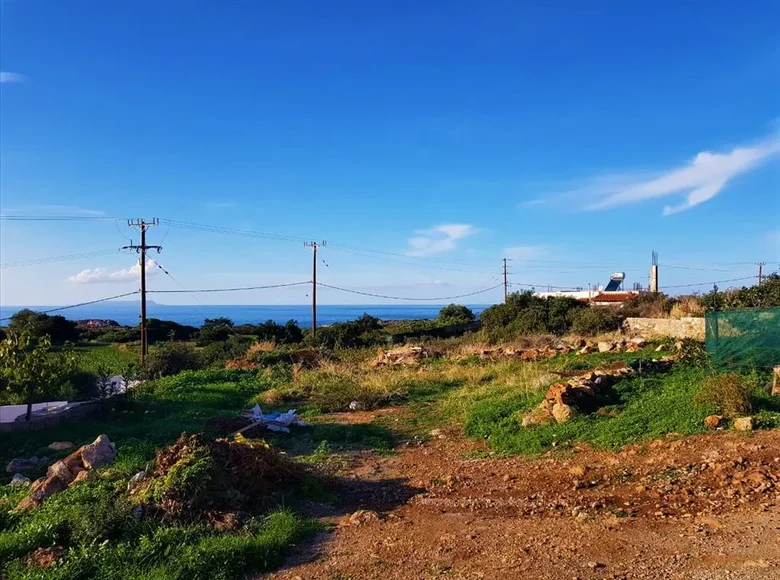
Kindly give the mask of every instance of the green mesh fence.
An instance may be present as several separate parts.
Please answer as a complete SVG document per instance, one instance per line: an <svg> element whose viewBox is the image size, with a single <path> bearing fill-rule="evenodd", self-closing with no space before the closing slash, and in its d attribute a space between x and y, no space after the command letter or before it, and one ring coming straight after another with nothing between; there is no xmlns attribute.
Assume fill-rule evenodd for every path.
<svg viewBox="0 0 780 580"><path fill-rule="evenodd" d="M726 368L751 367L764 368L780 365L780 308L768 308L766 309L749 309L714 311L706 314L706 348L716 366Z"/></svg>

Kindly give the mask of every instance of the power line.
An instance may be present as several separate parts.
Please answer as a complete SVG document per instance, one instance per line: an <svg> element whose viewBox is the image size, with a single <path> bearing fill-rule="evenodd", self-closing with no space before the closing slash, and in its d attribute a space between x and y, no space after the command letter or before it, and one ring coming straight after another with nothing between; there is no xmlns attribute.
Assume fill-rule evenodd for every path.
<svg viewBox="0 0 780 580"><path fill-rule="evenodd" d="M227 288L205 289L198 289L188 290L184 289L180 290L148 290L147 293L162 294L193 293L209 293L230 292L234 292L256 290L288 287L311 284L311 281L302 281L300 282L288 283L260 286L238 287Z"/></svg>
<svg viewBox="0 0 780 580"><path fill-rule="evenodd" d="M477 295L502 287L504 284L499 284L494 286L470 293L452 296L427 298L390 296L354 290L322 283L318 283L317 285L323 287L349 293L371 297L396 300L421 301L439 301L457 299Z"/></svg>
<svg viewBox="0 0 780 580"><path fill-rule="evenodd" d="M123 252L124 248L110 249L59 256L50 257L14 262L8 262L0 264L0 268L4 269L34 265L45 264L71 260L76 260Z"/></svg>
<svg viewBox="0 0 780 580"><path fill-rule="evenodd" d="M672 285L664 286L664 288L677 288L697 286L713 285L731 282L748 280L752 280L755 276L749 276L747 277L737 278L724 280L696 283L688 284Z"/></svg>
<svg viewBox="0 0 780 580"><path fill-rule="evenodd" d="M57 312L78 307L90 305L139 294L139 290L134 291L109 297L66 306L59 307L42 311L36 311L37 313L44 314L48 314L53 312ZM4 318L0 318L0 321L10 320L13 317L6 317Z"/></svg>
<svg viewBox="0 0 780 580"><path fill-rule="evenodd" d="M73 221L96 220L115 220L121 218L106 216L47 216L25 215L0 215L0 220L9 221Z"/></svg>

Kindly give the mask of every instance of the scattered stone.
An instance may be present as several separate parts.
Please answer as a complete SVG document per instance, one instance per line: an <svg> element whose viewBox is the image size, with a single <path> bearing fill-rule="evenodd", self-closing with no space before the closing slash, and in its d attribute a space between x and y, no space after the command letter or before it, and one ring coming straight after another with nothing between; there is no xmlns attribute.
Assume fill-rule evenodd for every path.
<svg viewBox="0 0 780 580"><path fill-rule="evenodd" d="M525 427L544 424L551 423L555 420L552 414L553 403L546 399L545 399L540 405L522 417L522 426Z"/></svg>
<svg viewBox="0 0 780 580"><path fill-rule="evenodd" d="M442 430L437 428L430 431L429 434L432 437L440 439L445 439L446 435L442 432Z"/></svg>
<svg viewBox="0 0 780 580"><path fill-rule="evenodd" d="M575 477L581 478L585 476L586 471L585 467L581 466L575 466L569 469L569 474Z"/></svg>
<svg viewBox="0 0 780 580"><path fill-rule="evenodd" d="M378 358L375 362L373 366L400 365L418 365L423 359L433 357L432 353L419 346L405 346L399 348L388 350L389 351L380 350Z"/></svg>
<svg viewBox="0 0 780 580"><path fill-rule="evenodd" d="M612 351L616 349L616 347L615 343L609 342L599 342L597 345L598 350L600 353Z"/></svg>
<svg viewBox="0 0 780 580"><path fill-rule="evenodd" d="M753 561L754 560L748 560L743 563L744 568L745 567L768 568L769 568L770 564L768 561L761 559Z"/></svg>
<svg viewBox="0 0 780 580"><path fill-rule="evenodd" d="M738 431L752 431L754 427L753 417L742 417L734 420L734 429Z"/></svg>
<svg viewBox="0 0 780 580"><path fill-rule="evenodd" d="M116 453L116 447L110 441L106 435L100 435L93 443L86 445L81 448L81 458L86 469L94 469L110 463L115 459Z"/></svg>
<svg viewBox="0 0 780 580"><path fill-rule="evenodd" d="M587 566L592 569L598 569L606 567L605 564L604 564L600 562L592 561L587 563Z"/></svg>
<svg viewBox="0 0 780 580"><path fill-rule="evenodd" d="M350 402L348 406L349 410L354 411L359 411L366 410L364 406L361 402L354 400Z"/></svg>
<svg viewBox="0 0 780 580"><path fill-rule="evenodd" d="M554 418L557 423L563 423L568 421L577 415L577 411L573 407L569 405L559 403L555 403L552 408L552 414Z"/></svg>
<svg viewBox="0 0 780 580"><path fill-rule="evenodd" d="M86 481L89 477L88 471L107 464L114 460L116 453L115 445L110 442L106 435L100 435L93 443L83 446L66 457L50 466L47 471L46 476L34 482L28 496L21 501L18 506L18 511L24 511L38 506L48 497L82 481Z"/></svg>
<svg viewBox="0 0 780 580"><path fill-rule="evenodd" d="M127 493L131 493L138 487L141 482L145 480L147 475L146 471L139 471L131 477L129 481L128 480Z"/></svg>
<svg viewBox="0 0 780 580"><path fill-rule="evenodd" d="M655 348L655 352L662 352L668 350L667 346L664 344L660 344L659 346Z"/></svg>
<svg viewBox="0 0 780 580"><path fill-rule="evenodd" d="M630 339L630 342L640 347L644 347L647 343L647 341L643 338L639 337L635 337L635 338Z"/></svg>
<svg viewBox="0 0 780 580"><path fill-rule="evenodd" d="M591 353L594 352L593 347L586 345L581 348L578 352L581 355L586 355Z"/></svg>
<svg viewBox="0 0 780 580"><path fill-rule="evenodd" d="M378 522L380 520L379 516L375 511L367 510L359 510L355 512L348 518L347 525L362 525L368 523Z"/></svg>
<svg viewBox="0 0 780 580"><path fill-rule="evenodd" d="M9 485L16 486L26 486L31 484L31 479L25 476L20 473L16 473L12 479Z"/></svg>
<svg viewBox="0 0 780 580"><path fill-rule="evenodd" d="M49 445L48 448L55 451L61 451L70 449L75 447L75 443L63 441L57 441L59 442L54 442Z"/></svg>
<svg viewBox="0 0 780 580"><path fill-rule="evenodd" d="M719 427L722 423L724 419L721 415L708 415L705 420L705 425L710 428L715 428Z"/></svg>
<svg viewBox="0 0 780 580"><path fill-rule="evenodd" d="M32 457L28 458L14 458L6 465L6 472L11 473L16 473L37 467L41 462L43 461L36 457Z"/></svg>

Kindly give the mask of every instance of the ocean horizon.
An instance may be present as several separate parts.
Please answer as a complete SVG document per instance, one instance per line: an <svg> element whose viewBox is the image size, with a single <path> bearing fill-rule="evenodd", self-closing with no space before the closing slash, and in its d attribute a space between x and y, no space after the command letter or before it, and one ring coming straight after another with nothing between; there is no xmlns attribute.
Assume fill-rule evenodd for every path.
<svg viewBox="0 0 780 580"><path fill-rule="evenodd" d="M206 318L228 317L236 324L259 323L270 320L282 324L294 319L302 328L311 327L311 305L165 305L150 301L147 305L147 317L173 321L181 324L200 326ZM434 319L445 304L333 305L322 304L317 306L317 318L318 326L353 320L366 313L382 320ZM113 320L124 326L133 326L139 323L139 306L137 302L111 302L81 306L51 313L53 315L61 315L71 320L98 319ZM18 311L26 308L36 311L45 311L60 308L57 306L0 306L0 326L8 324L8 319ZM477 315L490 306L489 304L466 305Z"/></svg>

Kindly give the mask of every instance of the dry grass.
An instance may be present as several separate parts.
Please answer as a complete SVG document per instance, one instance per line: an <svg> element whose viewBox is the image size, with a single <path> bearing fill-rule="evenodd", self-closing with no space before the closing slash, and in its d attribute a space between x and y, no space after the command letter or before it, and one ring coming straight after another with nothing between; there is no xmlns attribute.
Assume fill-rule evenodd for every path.
<svg viewBox="0 0 780 580"><path fill-rule="evenodd" d="M669 318L677 319L686 317L703 316L705 310L697 298L693 296L687 296L683 297L673 305L669 314Z"/></svg>
<svg viewBox="0 0 780 580"><path fill-rule="evenodd" d="M272 341L266 340L264 341L259 341L255 342L248 347L246 352L246 356L248 357L254 354L259 353L271 352L276 348L276 344Z"/></svg>
<svg viewBox="0 0 780 580"><path fill-rule="evenodd" d="M751 397L754 385L749 378L737 373L723 373L710 376L701 385L697 398L700 403L710 405L716 408L718 412L728 417L736 417L748 413L752 410Z"/></svg>

